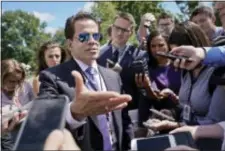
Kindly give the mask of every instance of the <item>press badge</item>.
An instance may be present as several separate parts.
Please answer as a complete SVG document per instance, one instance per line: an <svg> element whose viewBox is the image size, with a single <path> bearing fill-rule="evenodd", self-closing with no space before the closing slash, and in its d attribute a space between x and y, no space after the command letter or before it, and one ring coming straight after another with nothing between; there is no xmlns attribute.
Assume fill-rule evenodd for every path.
<svg viewBox="0 0 225 151"><path fill-rule="evenodd" d="M187 121L190 121L191 119L191 107L188 105L184 105L183 115L183 119Z"/></svg>

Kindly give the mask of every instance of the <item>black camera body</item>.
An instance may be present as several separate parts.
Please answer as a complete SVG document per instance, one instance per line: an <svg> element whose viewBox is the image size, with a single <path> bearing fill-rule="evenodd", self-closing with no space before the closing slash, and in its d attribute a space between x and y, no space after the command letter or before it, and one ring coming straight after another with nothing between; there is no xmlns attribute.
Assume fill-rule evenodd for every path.
<svg viewBox="0 0 225 151"><path fill-rule="evenodd" d="M132 66L131 66L134 73L135 74L140 74L140 73L149 75L148 66L147 60L145 59L141 59L143 60L137 60L133 61Z"/></svg>

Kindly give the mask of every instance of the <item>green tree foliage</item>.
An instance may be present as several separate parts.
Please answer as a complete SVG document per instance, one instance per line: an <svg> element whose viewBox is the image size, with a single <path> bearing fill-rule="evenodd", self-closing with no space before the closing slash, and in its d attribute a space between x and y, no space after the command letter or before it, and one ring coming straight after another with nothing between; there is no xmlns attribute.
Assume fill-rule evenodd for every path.
<svg viewBox="0 0 225 151"><path fill-rule="evenodd" d="M45 41L50 38L49 34L44 33L44 28L46 27L46 23L40 23L40 20L33 15L28 13L21 10L17 10L15 11L5 11L2 15L2 51L1 55L2 59L13 58L18 60L18 61L33 65L34 66L33 60L35 56L35 52L43 41Z"/></svg>
<svg viewBox="0 0 225 151"><path fill-rule="evenodd" d="M133 15L137 25L139 25L141 20L142 15L144 15L146 13L152 13L157 17L160 13L164 11L159 4L162 2L158 1L117 1L115 2L111 2L117 7L115 8L119 11L122 11L130 13ZM136 30L138 28L137 26Z"/></svg>
<svg viewBox="0 0 225 151"><path fill-rule="evenodd" d="M101 25L101 30L100 28L102 35L103 33L103 40L101 41L101 45L102 44L106 43L107 39L107 30L110 25L111 27L111 25L113 22L114 17L115 17L117 12L114 5L113 6L112 2L95 2L95 4L92 9L92 12L95 17L99 19L100 22L99 22Z"/></svg>
<svg viewBox="0 0 225 151"><path fill-rule="evenodd" d="M66 41L64 34L64 29L62 28L60 29L58 29L52 38L54 42L55 41L59 43L59 44L64 45L65 43L65 39Z"/></svg>

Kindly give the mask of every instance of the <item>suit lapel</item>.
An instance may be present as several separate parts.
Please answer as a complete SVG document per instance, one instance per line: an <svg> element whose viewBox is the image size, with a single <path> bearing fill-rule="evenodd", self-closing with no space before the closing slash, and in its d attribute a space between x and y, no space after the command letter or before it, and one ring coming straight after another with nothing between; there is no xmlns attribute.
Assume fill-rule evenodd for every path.
<svg viewBox="0 0 225 151"><path fill-rule="evenodd" d="M105 84L107 91L117 91L117 88L114 87L114 83L113 78L109 73L108 75L106 70L104 70L106 69L100 66L98 66L98 68Z"/></svg>
<svg viewBox="0 0 225 151"><path fill-rule="evenodd" d="M130 45L126 46L128 47L126 50L126 51L123 58L120 63L120 64L123 68L127 63L128 65L130 61L131 63L133 56L132 58L133 52L134 51Z"/></svg>
<svg viewBox="0 0 225 151"><path fill-rule="evenodd" d="M99 64L103 66L106 66L107 61L105 60L107 59L111 59L112 57L112 46L108 44L102 48L100 52L101 53L97 61L98 63Z"/></svg>

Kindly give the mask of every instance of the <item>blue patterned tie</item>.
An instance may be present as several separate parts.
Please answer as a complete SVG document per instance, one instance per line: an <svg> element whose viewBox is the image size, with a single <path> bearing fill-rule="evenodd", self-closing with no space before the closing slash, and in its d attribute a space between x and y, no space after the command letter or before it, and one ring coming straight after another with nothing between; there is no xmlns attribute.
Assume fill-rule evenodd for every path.
<svg viewBox="0 0 225 151"><path fill-rule="evenodd" d="M103 138L104 150L112 150L112 145L110 141L110 137L108 129L107 120L106 115L104 114L100 115L97 116L97 117L99 124L99 128L102 134ZM86 71L88 79L88 87L90 87L96 91L100 90L100 88L97 82L97 79L95 77L98 73L96 69L92 67L89 67Z"/></svg>

